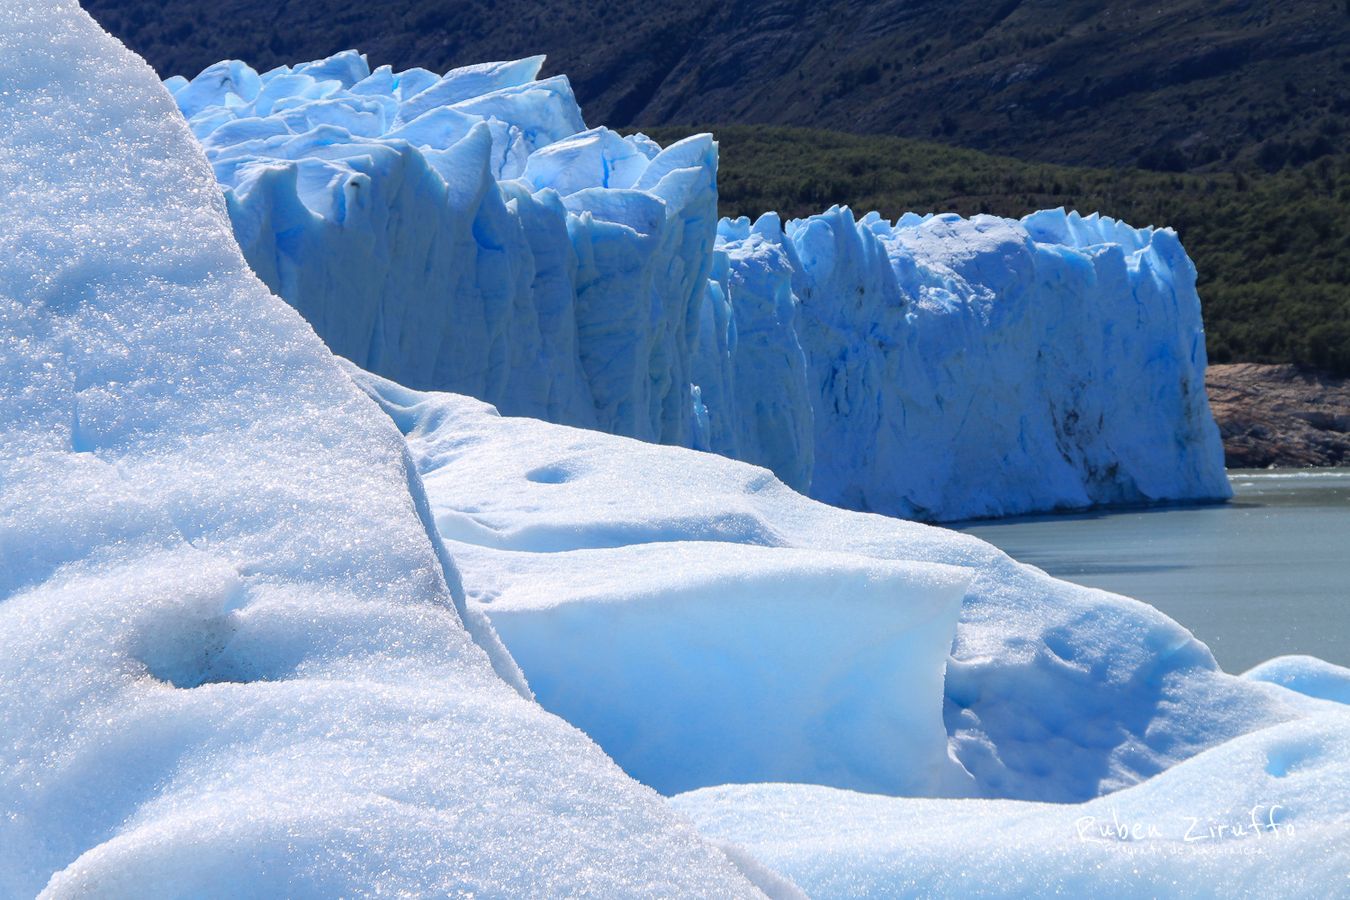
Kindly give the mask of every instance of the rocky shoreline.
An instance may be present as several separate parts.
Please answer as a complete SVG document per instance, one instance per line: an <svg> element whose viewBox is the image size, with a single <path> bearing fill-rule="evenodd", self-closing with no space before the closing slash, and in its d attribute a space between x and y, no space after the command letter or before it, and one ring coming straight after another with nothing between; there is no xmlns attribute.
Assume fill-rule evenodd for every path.
<svg viewBox="0 0 1350 900"><path fill-rule="evenodd" d="M1205 377L1213 414L1222 434L1227 468L1350 466L1350 379L1338 378L1295 366L1240 363L1209 366Z"/></svg>

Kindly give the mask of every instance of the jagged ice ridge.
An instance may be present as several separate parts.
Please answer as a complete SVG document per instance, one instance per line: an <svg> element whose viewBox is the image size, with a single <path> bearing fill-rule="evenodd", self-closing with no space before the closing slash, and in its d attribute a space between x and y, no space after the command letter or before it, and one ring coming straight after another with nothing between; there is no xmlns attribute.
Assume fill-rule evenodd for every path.
<svg viewBox="0 0 1350 900"><path fill-rule="evenodd" d="M662 148L643 136L586 128L565 76L536 80L542 58L469 66L445 74L370 67L350 50L325 60L261 73L233 60L167 83L223 184L235 233L254 271L307 318L336 353L404 385L470 394L511 413L713 452L765 466L793 487L833 504L939 521L1121 503L1227 497L1221 446L1203 387L1204 341L1193 267L1171 229L1132 228L1109 218L1049 210L1018 220L907 215L894 222L840 208L783 225L777 217L716 221L717 146L704 134Z"/></svg>

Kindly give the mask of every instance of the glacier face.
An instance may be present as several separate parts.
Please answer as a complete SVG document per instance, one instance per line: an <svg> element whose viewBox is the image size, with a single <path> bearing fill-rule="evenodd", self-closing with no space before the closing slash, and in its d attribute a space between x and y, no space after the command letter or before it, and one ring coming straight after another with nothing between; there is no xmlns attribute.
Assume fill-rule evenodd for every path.
<svg viewBox="0 0 1350 900"><path fill-rule="evenodd" d="M470 66L440 76L418 69L396 73L349 51L324 60L260 74L234 60L167 83L224 186L235 233L254 271L307 318L338 354L404 385L469 393L507 412L704 450L766 466L791 486L834 504L917 518L946 520L1108 504L1228 497L1220 443L1203 388L1204 348L1194 268L1171 230L1135 229L1107 218L1048 210L1017 221L908 214L895 222L838 208L785 225L772 213L755 222L716 220L716 146L703 134L663 149L644 137L586 128L564 76L537 80L540 58Z"/></svg>
<svg viewBox="0 0 1350 900"><path fill-rule="evenodd" d="M518 672L465 598L457 571L430 527L430 513L401 435L352 383L305 322L257 281L237 249L219 192L200 150L151 69L97 27L72 0L0 0L5 86L0 98L0 503L0 896L25 897L460 895L754 895L753 886L652 791L630 780L584 735L520 695Z"/></svg>
<svg viewBox="0 0 1350 900"><path fill-rule="evenodd" d="M693 443L691 348L712 261L716 212L714 144L701 136L662 150L648 140L585 127L565 77L535 81L542 59L468 67L439 78L421 70L369 72L362 57L347 52L322 62L259 75L239 62L221 63L187 83L168 83L224 186L239 243L258 274L307 318L335 352L406 385L452 389L501 404L514 412L670 443Z"/></svg>
<svg viewBox="0 0 1350 900"><path fill-rule="evenodd" d="M857 220L845 207L781 226L776 216L720 223L720 245L737 271L739 259L763 256L766 244L787 259L782 271L800 302L796 331L809 363L807 392L814 413L815 459L810 495L837 505L932 521L1185 498L1229 496L1218 432L1210 414L1203 378L1206 357L1193 267L1172 230L1134 229L1109 218L1044 210L1018 222L988 216L905 216L892 224L874 213Z"/></svg>

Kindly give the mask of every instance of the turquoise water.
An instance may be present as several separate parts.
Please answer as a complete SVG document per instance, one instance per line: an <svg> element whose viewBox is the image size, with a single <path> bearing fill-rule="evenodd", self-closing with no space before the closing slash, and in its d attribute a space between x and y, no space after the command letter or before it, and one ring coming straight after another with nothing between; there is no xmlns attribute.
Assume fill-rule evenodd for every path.
<svg viewBox="0 0 1350 900"><path fill-rule="evenodd" d="M958 528L994 544L1016 558L1067 580L1128 595L1151 604L1183 624L1211 648L1223 669L1237 673L1274 656L1293 653L1311 654L1350 667L1350 469L1229 471L1236 497L1229 504L1062 516L1033 517L967 524Z"/></svg>

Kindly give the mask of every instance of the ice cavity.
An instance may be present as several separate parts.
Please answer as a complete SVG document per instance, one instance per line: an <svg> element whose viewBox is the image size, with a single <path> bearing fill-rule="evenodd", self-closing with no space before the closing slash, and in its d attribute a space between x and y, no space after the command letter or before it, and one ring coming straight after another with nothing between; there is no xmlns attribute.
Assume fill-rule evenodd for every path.
<svg viewBox="0 0 1350 900"><path fill-rule="evenodd" d="M463 574L469 606L483 610L501 634L543 705L579 723L631 772L664 790L725 780L789 779L891 793L1082 801L1134 784L1229 738L1299 715L1297 696L1219 671L1207 649L1157 610L1124 598L1059 582L964 534L889 518L839 510L794 493L764 469L712 455L499 414L471 398L414 391L351 369L405 433L439 529ZM950 617L959 579L968 579L952 637Z"/></svg>
<svg viewBox="0 0 1350 900"><path fill-rule="evenodd" d="M915 518L945 520L1107 504L1229 496L1220 443L1203 388L1204 344L1194 269L1171 230L1136 229L1107 218L1048 210L1021 220L906 215L894 223L839 208L802 220L716 221L716 147L706 134L663 148L644 137L586 128L565 77L538 79L539 58L466 67L445 74L369 68L363 56L350 51L322 61L261 73L232 61L168 82L224 187L236 234L254 271L307 318L336 353L405 385L469 393L509 413L706 450L768 467L790 486L832 503Z"/></svg>
<svg viewBox="0 0 1350 900"><path fill-rule="evenodd" d="M248 272L206 162L152 71L67 0L3 0L0 51L7 68L0 107L0 539L0 896L197 896L227 892L264 896L423 895L750 895L753 889L721 852L697 837L652 791L631 781L585 736L524 698L494 670L492 630L466 602L456 571L428 526L432 517L401 436L345 375L310 328Z"/></svg>
<svg viewBox="0 0 1350 900"><path fill-rule="evenodd" d="M943 674L969 572L954 567L885 561L847 554L702 541L649 543L606 549L519 555L479 595L542 705L585 730L631 775L667 795L714 784L772 781L818 783L885 793L922 794L958 789L963 772L949 759L942 713Z"/></svg>

